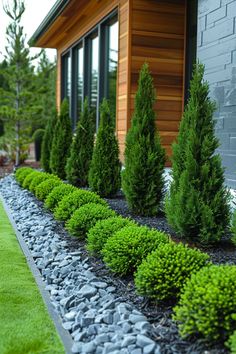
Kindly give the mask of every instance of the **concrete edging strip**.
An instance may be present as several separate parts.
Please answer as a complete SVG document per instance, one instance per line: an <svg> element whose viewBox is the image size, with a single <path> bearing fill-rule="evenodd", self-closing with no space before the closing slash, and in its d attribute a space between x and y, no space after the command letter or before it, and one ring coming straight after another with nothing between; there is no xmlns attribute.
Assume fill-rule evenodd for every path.
<svg viewBox="0 0 236 354"><path fill-rule="evenodd" d="M6 213L15 232L18 241L27 261L27 263L33 275L47 309L49 314L55 325L57 331L60 337L65 349L66 354L72 354L71 350L73 343L72 337L70 335L62 326L62 322L60 317L58 316L53 307L48 293L45 289L45 284L38 269L35 264L32 256L28 247L23 238L21 234L18 230L15 222L11 214L11 212L6 202L0 193L0 199L3 204L4 209Z"/></svg>

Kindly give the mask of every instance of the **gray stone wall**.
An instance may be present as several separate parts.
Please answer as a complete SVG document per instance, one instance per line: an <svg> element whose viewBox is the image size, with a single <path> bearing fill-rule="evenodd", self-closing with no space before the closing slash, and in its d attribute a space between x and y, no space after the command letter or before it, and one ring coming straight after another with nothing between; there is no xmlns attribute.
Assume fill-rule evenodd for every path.
<svg viewBox="0 0 236 354"><path fill-rule="evenodd" d="M198 0L198 42L197 55L200 61L205 64L205 78L210 84L211 97L217 102L217 111L215 112L216 126L216 132L221 144L219 151L222 157L222 161L225 168L226 181L229 186L236 189L236 0Z"/></svg>

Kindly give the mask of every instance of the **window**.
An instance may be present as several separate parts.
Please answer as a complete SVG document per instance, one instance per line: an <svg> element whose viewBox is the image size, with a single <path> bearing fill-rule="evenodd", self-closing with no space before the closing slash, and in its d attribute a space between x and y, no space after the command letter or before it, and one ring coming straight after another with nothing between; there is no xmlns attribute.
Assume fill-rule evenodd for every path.
<svg viewBox="0 0 236 354"><path fill-rule="evenodd" d="M84 61L83 59L84 55L84 51L83 47L79 47L77 50L77 115L76 120L79 118L82 110L83 102L83 91L84 73Z"/></svg>
<svg viewBox="0 0 236 354"><path fill-rule="evenodd" d="M62 74L63 79L62 86L62 99L67 98L70 102L71 94L71 59L70 54L67 53L67 54L62 57L62 70L63 76Z"/></svg>
<svg viewBox="0 0 236 354"><path fill-rule="evenodd" d="M187 3L187 30L186 37L187 35L186 42L186 55L185 78L185 103L186 103L189 97L190 79L191 81L192 75L193 67L196 61L197 41L197 21L198 5L198 1L196 0L188 0Z"/></svg>
<svg viewBox="0 0 236 354"><path fill-rule="evenodd" d="M89 32L62 55L62 99L68 96L70 103L70 111L74 129L81 114L84 100L86 96L88 96L90 107L95 110L96 126L98 129L99 119L99 105L105 96L110 102L110 107L112 115L115 120L116 112L116 84L118 61L118 24L116 11L114 11Z"/></svg>
<svg viewBox="0 0 236 354"><path fill-rule="evenodd" d="M118 56L118 23L117 21L115 22L109 26L109 43L108 64L108 97L110 105L111 113L115 120L116 112L116 88L117 78Z"/></svg>

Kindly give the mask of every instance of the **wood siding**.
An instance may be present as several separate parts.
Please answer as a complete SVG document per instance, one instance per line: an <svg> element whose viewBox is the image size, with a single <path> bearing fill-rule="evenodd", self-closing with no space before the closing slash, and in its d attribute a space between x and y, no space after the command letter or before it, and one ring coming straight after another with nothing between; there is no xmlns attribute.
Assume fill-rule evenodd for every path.
<svg viewBox="0 0 236 354"><path fill-rule="evenodd" d="M131 118L134 107L134 101L135 93L137 89L138 73L142 65L145 61L149 63L150 69L153 76L157 95L157 101L154 107L156 112L157 118L156 122L160 132L162 143L169 157L171 154L171 144L176 137L178 132L179 123L181 118L183 105L183 100L185 41L185 0L174 0L170 1L162 0L134 0L132 4L132 20L131 24L132 28L131 51L131 77L130 110L129 115Z"/></svg>

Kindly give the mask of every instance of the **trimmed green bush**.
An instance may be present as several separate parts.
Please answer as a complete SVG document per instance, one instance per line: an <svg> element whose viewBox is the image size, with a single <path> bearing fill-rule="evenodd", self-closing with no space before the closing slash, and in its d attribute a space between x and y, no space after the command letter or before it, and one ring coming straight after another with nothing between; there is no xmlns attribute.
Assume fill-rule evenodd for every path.
<svg viewBox="0 0 236 354"><path fill-rule="evenodd" d="M58 205L58 204L62 199L65 195L68 195L75 191L76 189L75 187L68 184L66 184L62 183L55 187L48 195L45 200L44 206L52 211L54 211Z"/></svg>
<svg viewBox="0 0 236 354"><path fill-rule="evenodd" d="M53 137L55 128L57 121L57 111L56 108L51 118L49 118L46 125L45 132L42 143L41 158L41 164L45 172L52 172L50 168L50 157L52 146Z"/></svg>
<svg viewBox="0 0 236 354"><path fill-rule="evenodd" d="M226 340L233 332L236 327L236 319L235 315L236 311L236 266L228 265L212 265L214 266L204 268L192 275L185 285L178 304L174 309L175 314L174 318L179 324L179 328L181 336L185 337L193 335L201 336L210 341L214 341L219 339Z"/></svg>
<svg viewBox="0 0 236 354"><path fill-rule="evenodd" d="M29 190L30 185L32 181L35 177L40 175L41 173L41 172L34 170L32 171L34 172L32 172L26 176L22 184L22 186L24 189L28 189Z"/></svg>
<svg viewBox="0 0 236 354"><path fill-rule="evenodd" d="M50 166L51 172L59 177L59 178L64 179L66 178L65 168L67 159L69 155L70 147L72 140L72 131L71 120L69 116L69 104L67 99L64 99L61 105L61 109L59 117L58 117L54 132L51 150L50 159Z"/></svg>
<svg viewBox="0 0 236 354"><path fill-rule="evenodd" d="M155 124L156 116L153 106L156 99L154 89L153 80L150 74L148 64L145 63L140 72L138 87L135 99L135 108L131 126L126 136L125 159L125 169L122 174L122 186L129 208L136 214L148 216L152 216L158 213L163 196L164 180L163 176L165 161L165 151L161 145L160 136Z"/></svg>
<svg viewBox="0 0 236 354"><path fill-rule="evenodd" d="M99 255L106 242L108 238L112 236L118 231L127 226L131 226L135 224L135 222L129 219L118 216L116 217L110 218L103 220L98 221L89 231L87 235L87 247L88 251L92 254Z"/></svg>
<svg viewBox="0 0 236 354"><path fill-rule="evenodd" d="M166 214L169 223L179 236L185 238L194 239L205 244L210 244L219 241L228 229L230 221L229 200L229 193L224 181L224 171L221 164L221 158L216 152L219 142L215 135L215 131L213 115L215 108L215 104L209 99L209 87L208 83L204 81L204 65L196 65L190 87L190 97L184 112L179 131L177 142L173 144L173 159L172 172L173 180L170 187L170 193L166 200Z"/></svg>
<svg viewBox="0 0 236 354"><path fill-rule="evenodd" d="M94 142L95 127L95 123L94 110L89 112L88 100L85 99L83 110L79 120L73 141L71 146L70 153L66 166L66 177L68 181L72 184L76 186L88 186L88 179L89 169L92 157Z"/></svg>
<svg viewBox="0 0 236 354"><path fill-rule="evenodd" d="M232 241L235 246L236 246L236 209L233 214L232 221L231 231L232 233Z"/></svg>
<svg viewBox="0 0 236 354"><path fill-rule="evenodd" d="M93 192L90 191L80 190L79 189L69 195L64 196L62 200L59 203L57 207L54 212L54 215L57 220L63 221L67 221L71 217L74 212L82 206L89 203L95 203L107 206L107 204L103 199Z"/></svg>
<svg viewBox="0 0 236 354"><path fill-rule="evenodd" d="M109 208L102 205L93 203L88 203L90 204L86 204L75 211L71 218L67 221L66 225L66 229L70 232L70 234L78 237L83 239L86 237L86 233L90 230L89 229L95 225L97 221L109 218L110 217L115 217L116 213L112 210Z"/></svg>
<svg viewBox="0 0 236 354"><path fill-rule="evenodd" d="M60 185L63 185L63 182L59 179L57 179L53 177L54 178L50 178L40 183L35 189L35 194L38 200L44 201L54 188Z"/></svg>
<svg viewBox="0 0 236 354"><path fill-rule="evenodd" d="M191 275L209 263L209 257L207 254L203 253L196 249L192 249L180 243L176 245L173 241L169 243L161 245L146 258L139 267L135 275L135 284L138 293L159 301L168 300L177 300L184 285Z"/></svg>
<svg viewBox="0 0 236 354"><path fill-rule="evenodd" d="M48 179L55 179L59 180L59 178L58 177L47 173L41 172L39 175L35 176L31 182L30 187L29 185L29 190L33 193L35 194L35 190L38 185L44 181Z"/></svg>
<svg viewBox="0 0 236 354"><path fill-rule="evenodd" d="M113 272L118 273L124 275L128 273L133 273L140 264L145 257L152 251L158 247L162 243L168 243L168 235L162 232L149 228L145 226L127 226L116 233L111 237L109 237L104 247L101 252L104 260L107 265Z"/></svg>
<svg viewBox="0 0 236 354"><path fill-rule="evenodd" d="M95 144L93 152L91 164L89 172L89 185L92 190L96 192L103 197L111 197L115 195L120 188L121 182L120 170L121 172L121 164L119 160L119 150L118 143L117 139L115 135L115 130L107 100L104 99L100 107L100 122Z"/></svg>
<svg viewBox="0 0 236 354"><path fill-rule="evenodd" d="M34 171L32 168L28 167L21 167L23 168L18 168L15 173L15 177L17 182L21 185L23 184L24 180L26 177L28 175Z"/></svg>
<svg viewBox="0 0 236 354"><path fill-rule="evenodd" d="M33 138L34 142L35 152L35 159L36 161L40 161L41 157L41 155L42 143L45 132L45 130L40 128L35 131L32 138Z"/></svg>
<svg viewBox="0 0 236 354"><path fill-rule="evenodd" d="M230 337L226 344L227 347L229 347L230 351L231 354L236 354L236 329Z"/></svg>

